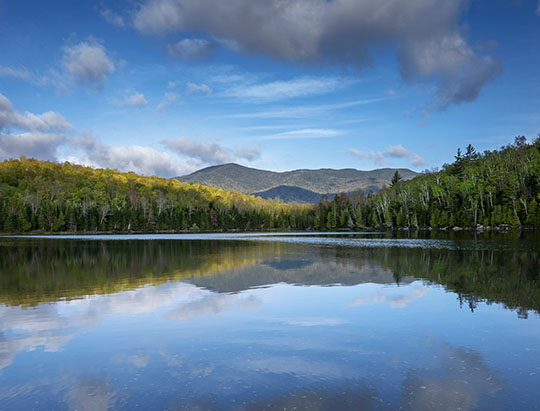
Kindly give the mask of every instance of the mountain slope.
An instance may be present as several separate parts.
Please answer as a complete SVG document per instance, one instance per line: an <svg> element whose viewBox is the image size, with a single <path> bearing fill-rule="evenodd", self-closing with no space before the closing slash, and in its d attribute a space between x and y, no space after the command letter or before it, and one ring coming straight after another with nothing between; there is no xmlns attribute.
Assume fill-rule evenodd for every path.
<svg viewBox="0 0 540 411"><path fill-rule="evenodd" d="M362 171L354 169L325 169L311 170L303 169L285 172L276 172L260 170L229 163L210 167L197 171L189 175L178 177L180 181L205 185L229 190L233 190L248 194L261 193L282 186L294 187L310 191L316 194L327 194L343 192L362 191L378 189L389 184L396 169L387 168L368 171ZM412 178L418 174L408 169L397 169L405 181ZM281 198L285 201L291 200Z"/></svg>
<svg viewBox="0 0 540 411"><path fill-rule="evenodd" d="M287 202L310 203L315 203L321 200L323 194L316 193L312 191L297 187L291 186L278 186L268 190L257 192L252 193L254 196L263 198L264 199L280 199Z"/></svg>

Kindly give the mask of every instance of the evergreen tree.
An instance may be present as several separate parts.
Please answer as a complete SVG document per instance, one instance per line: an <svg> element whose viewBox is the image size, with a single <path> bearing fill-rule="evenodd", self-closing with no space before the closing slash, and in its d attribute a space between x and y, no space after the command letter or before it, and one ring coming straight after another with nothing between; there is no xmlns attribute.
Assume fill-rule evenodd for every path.
<svg viewBox="0 0 540 411"><path fill-rule="evenodd" d="M396 170L393 175L391 182L391 187L393 187L399 183L402 179L402 177L398 171Z"/></svg>

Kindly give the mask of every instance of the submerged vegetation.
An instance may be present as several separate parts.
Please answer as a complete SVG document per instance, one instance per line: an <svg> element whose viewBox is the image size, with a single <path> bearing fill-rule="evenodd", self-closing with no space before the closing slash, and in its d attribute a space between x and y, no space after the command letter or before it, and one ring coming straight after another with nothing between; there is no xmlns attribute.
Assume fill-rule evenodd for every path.
<svg viewBox="0 0 540 411"><path fill-rule="evenodd" d="M315 205L282 203L229 191L157 177L147 177L105 169L95 169L65 163L61 164L24 158L0 162L0 232L122 232L252 230L319 230L381 228L501 227L505 228L540 227L540 138L528 145L524 137L516 137L514 144L480 154L470 144L463 153L459 149L454 163L443 166L441 171L425 173L411 180L403 181L397 172L393 177L391 187L367 196L362 193L336 195L332 202L325 198Z"/></svg>

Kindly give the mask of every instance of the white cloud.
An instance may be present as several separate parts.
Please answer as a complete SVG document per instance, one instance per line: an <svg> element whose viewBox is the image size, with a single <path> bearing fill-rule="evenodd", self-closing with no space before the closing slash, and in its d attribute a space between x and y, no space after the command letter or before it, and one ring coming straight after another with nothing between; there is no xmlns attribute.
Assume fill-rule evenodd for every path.
<svg viewBox="0 0 540 411"><path fill-rule="evenodd" d="M261 155L260 149L258 147L254 146L247 146L239 148L235 152L236 156L241 159L244 159L248 161L253 161L258 159Z"/></svg>
<svg viewBox="0 0 540 411"><path fill-rule="evenodd" d="M188 140L183 137L172 140L163 140L161 143L178 155L185 156L210 164L217 164L233 162L240 160L252 161L260 157L260 151L255 147L245 147L235 150L227 148L216 143L210 143L194 140Z"/></svg>
<svg viewBox="0 0 540 411"><path fill-rule="evenodd" d="M157 108L158 110L162 110L171 105L175 104L179 104L180 95L176 93L172 92L166 92L162 101L158 104Z"/></svg>
<svg viewBox="0 0 540 411"><path fill-rule="evenodd" d="M186 85L187 90L191 93L195 93L199 92L201 93L208 94L212 93L212 89L207 85L203 83L202 84L198 84L190 82L187 82Z"/></svg>
<svg viewBox="0 0 540 411"><path fill-rule="evenodd" d="M59 147L68 141L69 137L63 134L49 133L34 131L17 134L6 134L0 133L0 158L4 159L11 158L18 158L22 155L43 160L56 160Z"/></svg>
<svg viewBox="0 0 540 411"><path fill-rule="evenodd" d="M0 130L9 127L35 131L36 130L44 131L59 130L67 130L72 128L72 126L67 119L55 112L50 111L37 115L29 112L21 113L15 110L9 99L0 93Z"/></svg>
<svg viewBox="0 0 540 411"><path fill-rule="evenodd" d="M384 153L382 152L366 152L359 150L351 148L346 148L345 151L361 159L369 159L373 160L376 164L380 164L383 162L384 158Z"/></svg>
<svg viewBox="0 0 540 411"><path fill-rule="evenodd" d="M64 48L62 61L64 69L72 78L77 83L84 86L95 89L101 89L106 81L108 75L115 71L115 66L102 45L95 42L83 42Z"/></svg>
<svg viewBox="0 0 540 411"><path fill-rule="evenodd" d="M176 26L176 25L182 18L182 11L177 2L173 0L169 0L167 1L162 1L152 4L152 7L145 7L144 5L134 18L134 24L137 29L144 32L159 33Z"/></svg>
<svg viewBox="0 0 540 411"><path fill-rule="evenodd" d="M303 77L285 81L277 81L264 84L246 85L240 85L233 88L226 93L229 96L237 98L264 101L275 101L284 99L324 94L331 92L350 83L350 81L335 77L318 78L312 77Z"/></svg>
<svg viewBox="0 0 540 411"><path fill-rule="evenodd" d="M349 101L347 102L321 105L301 106L292 106L282 109L263 111L255 109L251 112L234 114L225 116L227 118L261 118L265 119L276 118L298 118L317 117L337 110L341 110L353 107L371 104L387 100L387 96L382 98L377 98Z"/></svg>
<svg viewBox="0 0 540 411"><path fill-rule="evenodd" d="M127 97L122 100L116 101L118 100L116 100L111 103L120 106L128 106L145 107L148 103L144 95L145 94L135 92L134 93Z"/></svg>
<svg viewBox="0 0 540 411"><path fill-rule="evenodd" d="M385 154L392 157L400 158L407 157L410 155L409 151L405 149L402 145L396 145L394 146L389 146L386 151Z"/></svg>
<svg viewBox="0 0 540 411"><path fill-rule="evenodd" d="M422 157L417 154L409 152L408 150L401 145L395 145L393 146L388 146L384 152L374 152L376 151L367 152L351 148L346 148L345 151L361 159L371 159L373 162L381 166L388 157L399 158L408 158L410 162L413 166L422 166L427 164Z"/></svg>
<svg viewBox="0 0 540 411"><path fill-rule="evenodd" d="M1 66L0 67L0 77L8 77L17 78L25 80L30 80L32 77L32 75L28 70L24 69L16 69L11 67Z"/></svg>
<svg viewBox="0 0 540 411"><path fill-rule="evenodd" d="M205 39L184 39L174 44L170 44L166 47L171 56L190 61L200 61L210 59L215 48L215 44Z"/></svg>
<svg viewBox="0 0 540 411"><path fill-rule="evenodd" d="M414 166L423 166L427 165L427 164L423 158L417 154L412 154L411 160L411 164Z"/></svg>
<svg viewBox="0 0 540 411"><path fill-rule="evenodd" d="M156 150L150 147L136 145L126 146L113 146L102 143L97 139L93 137L78 137L72 141L73 148L83 152L82 156L75 155L65 159L69 161L88 166L103 168L115 168L121 171L132 171L139 174L146 175L157 175L167 177L177 176L194 170L193 168L182 165L170 154L166 152Z"/></svg>
<svg viewBox="0 0 540 411"><path fill-rule="evenodd" d="M536 8L536 14L540 16L540 0L539 0L537 5Z"/></svg>
<svg viewBox="0 0 540 411"><path fill-rule="evenodd" d="M126 23L123 17L109 9L103 9L100 13L101 15L108 23L116 26L122 28L126 27Z"/></svg>
<svg viewBox="0 0 540 411"><path fill-rule="evenodd" d="M328 138L345 134L342 130L328 129L315 129L305 128L307 129L294 130L263 136L258 139L265 140L279 140L283 139L287 140L292 139L305 139Z"/></svg>
<svg viewBox="0 0 540 411"><path fill-rule="evenodd" d="M60 145L66 142L69 138L65 133L73 128L69 121L59 114L55 112L50 111L40 114L34 114L29 112L21 113L17 111L7 97L0 93L0 158L17 158L23 155L45 160L52 160L56 159L57 151ZM23 132L13 132L12 129L20 130Z"/></svg>
<svg viewBox="0 0 540 411"><path fill-rule="evenodd" d="M499 62L490 57L476 55L459 33L453 32L437 36L411 40L403 43L399 51L402 76L406 79L422 81L429 79L436 84L436 99L430 108L445 109L450 105L473 101L478 95L482 87L500 73L501 67Z"/></svg>
<svg viewBox="0 0 540 411"><path fill-rule="evenodd" d="M147 101L142 93L135 93L129 97L126 101L126 104L141 107L143 107L147 105Z"/></svg>
<svg viewBox="0 0 540 411"><path fill-rule="evenodd" d="M470 101L476 97L485 83L493 79L500 71L500 64L492 58L479 55L469 46L460 31L462 16L469 4L470 0L418 0L406 1L385 0L373 1L343 0L335 1L319 0L261 1L232 0L225 2L219 0L145 0L134 16L134 25L140 32L157 34L168 32L198 32L220 40L215 42L226 47L230 44L243 51L301 63L318 64L332 63L365 67L373 63L370 51L382 45L392 44L398 51L398 60L404 79L435 84L438 108L444 109L449 105Z"/></svg>
<svg viewBox="0 0 540 411"><path fill-rule="evenodd" d="M187 174L201 167L201 162L210 158L234 161L241 159L251 161L261 156L257 147L243 147L237 150L228 149L215 144L194 141L188 142L183 154L187 159L181 163L171 153L140 145L114 146L102 143L97 138L90 136L72 136L76 131L68 120L59 114L51 111L40 114L18 112L4 95L0 94L0 159L17 158L23 155L43 160L58 161L60 148L64 148L61 160L93 167L118 169L122 171L131 171L145 175L155 175L170 177ZM143 98L136 93L128 99L131 104L143 104ZM171 151L182 152L179 140L170 142L174 147ZM197 147L203 150L198 152Z"/></svg>

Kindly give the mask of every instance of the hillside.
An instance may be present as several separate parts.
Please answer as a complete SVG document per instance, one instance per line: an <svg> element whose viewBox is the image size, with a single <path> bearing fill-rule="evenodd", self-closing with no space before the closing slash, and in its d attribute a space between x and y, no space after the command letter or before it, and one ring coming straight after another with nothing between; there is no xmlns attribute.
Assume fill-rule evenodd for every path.
<svg viewBox="0 0 540 411"><path fill-rule="evenodd" d="M237 191L246 194L262 193L281 186L295 187L313 192L317 194L330 194L342 192L367 191L375 191L389 184L396 169L385 168L368 171L362 171L354 169L324 169L310 170L304 169L285 172L275 172L250 168L231 163L206 168L185 176L177 177L181 182L196 183L208 186ZM407 169L397 169L405 181L412 178L418 173ZM284 191L282 189L280 197L284 201L294 201L294 199L282 197Z"/></svg>
<svg viewBox="0 0 540 411"><path fill-rule="evenodd" d="M328 229L343 228L383 227L390 228L445 228L482 227L499 228L540 227L540 136L531 144L527 144L525 137L516 137L514 143L496 150L479 153L469 144L464 153L459 149L453 163L444 165L441 171L421 175L409 181L399 182L390 188L366 197L338 196L332 201L318 203L316 212L320 226Z"/></svg>
<svg viewBox="0 0 540 411"><path fill-rule="evenodd" d="M291 206L238 193L204 186L187 184L174 179L141 176L134 173L124 173L108 169L96 169L65 163L61 164L30 159L0 161L0 232L66 232L129 231L161 231L165 230L184 231L243 229L304 228L306 207L298 205Z"/></svg>
<svg viewBox="0 0 540 411"><path fill-rule="evenodd" d="M281 185L264 191L251 193L252 195L266 199L272 199L277 200L279 199L286 202L311 203L319 202L322 198L323 194L316 193L312 191L297 187ZM334 196L333 194L328 196L331 200Z"/></svg>
<svg viewBox="0 0 540 411"><path fill-rule="evenodd" d="M540 227L540 136L533 144L527 144L523 136L513 143L498 150L477 153L470 144L463 154L459 149L454 163L444 165L441 171L423 174L407 181L401 181L375 194L367 195L362 191L325 198L315 204L286 204L222 189L155 177L147 177L105 169L94 169L75 165L24 159L0 162L0 232L90 232L236 230L321 230L378 228L511 227ZM292 195L312 195L297 187L277 187L275 191ZM355 170L316 170L311 176L328 171L335 174L354 174ZM264 176L289 173L274 173L255 170ZM241 171L244 167L227 165L234 170Z"/></svg>

